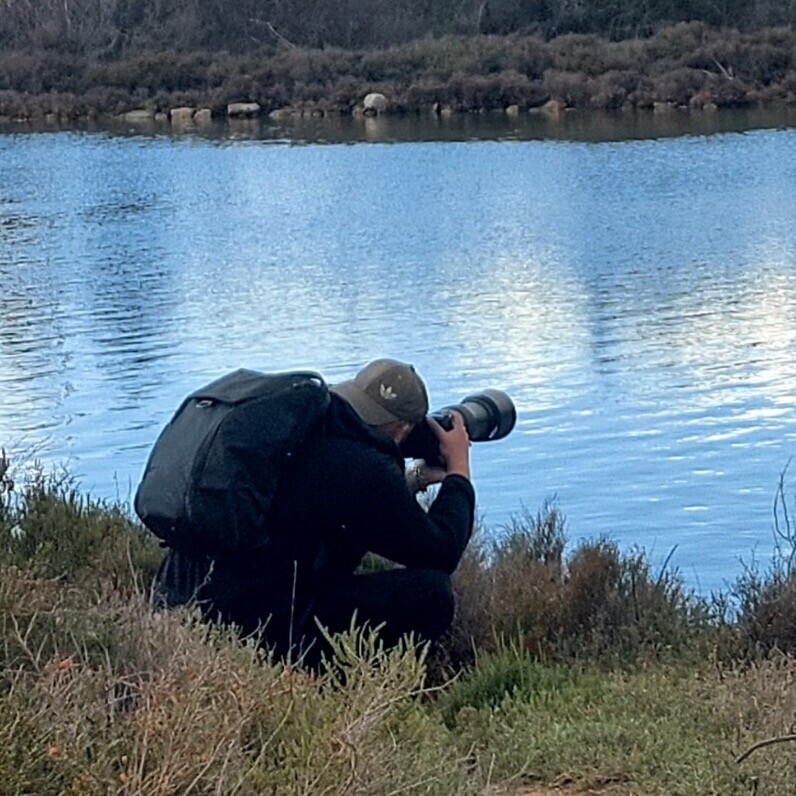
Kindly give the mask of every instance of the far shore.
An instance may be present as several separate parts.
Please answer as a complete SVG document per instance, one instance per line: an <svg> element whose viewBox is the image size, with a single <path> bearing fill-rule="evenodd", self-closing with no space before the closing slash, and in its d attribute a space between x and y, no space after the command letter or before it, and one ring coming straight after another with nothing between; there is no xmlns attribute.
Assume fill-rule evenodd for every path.
<svg viewBox="0 0 796 796"><path fill-rule="evenodd" d="M687 111L711 113L724 108L796 108L796 32L787 27L744 33L691 23L663 28L649 38L611 41L590 35L571 34L547 40L527 35L430 38L380 50L277 48L258 53L200 52L137 52L106 61L51 51L7 51L0 54L0 124L27 123L57 125L108 120L179 127L207 125L222 120L266 119L279 123L286 120L367 116L418 116L443 118L464 114L504 114L512 118L535 113L555 121L571 111L649 111L661 115Z"/></svg>

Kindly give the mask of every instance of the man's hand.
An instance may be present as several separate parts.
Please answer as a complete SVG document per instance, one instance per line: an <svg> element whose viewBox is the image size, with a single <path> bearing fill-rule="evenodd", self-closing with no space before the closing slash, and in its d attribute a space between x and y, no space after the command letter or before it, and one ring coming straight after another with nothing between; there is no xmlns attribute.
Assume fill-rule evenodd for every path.
<svg viewBox="0 0 796 796"><path fill-rule="evenodd" d="M469 452L470 443L467 430L460 412L452 411L450 414L453 426L448 432L436 421L432 418L427 418L428 423L439 442L440 456L444 463L444 469L438 468L428 468L429 472L437 471L437 475L441 475L439 482L447 475L457 474L470 479ZM430 484L438 481L429 481Z"/></svg>

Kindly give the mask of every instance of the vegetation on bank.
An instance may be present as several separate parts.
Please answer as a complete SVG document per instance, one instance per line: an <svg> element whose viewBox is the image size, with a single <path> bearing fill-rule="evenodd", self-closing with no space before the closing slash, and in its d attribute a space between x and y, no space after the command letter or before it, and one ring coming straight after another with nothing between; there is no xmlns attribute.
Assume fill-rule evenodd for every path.
<svg viewBox="0 0 796 796"><path fill-rule="evenodd" d="M35 49L33 39L0 50L0 118L29 120L47 118L64 122L142 110L153 117L183 106L206 109L205 117L224 115L230 102L257 102L260 114L348 114L358 112L367 93L378 92L387 97L389 113L425 113L545 110L554 114L566 109L666 109L680 107L703 109L749 105L796 105L796 30L786 27L746 31L712 28L698 21L662 27L651 35L615 41L594 34L574 33L547 38L527 34L431 37L378 49L304 48L277 42L252 51L203 49L175 51L165 49L129 48L98 58L84 47Z"/></svg>
<svg viewBox="0 0 796 796"><path fill-rule="evenodd" d="M453 633L429 651L406 646L385 652L370 632L357 630L336 639L334 664L317 674L278 662L225 629L207 627L189 612L153 613L147 606L147 588L162 552L122 510L81 496L68 479L37 473L15 484L7 461L0 462L0 794L359 794L514 794L599 788L614 794L679 795L791 794L796 788L796 750L789 739L796 710L796 622L796 582L785 546L794 543L786 512L781 515L782 554L767 572L747 573L737 583L733 612L725 598L702 599L688 592L674 572L653 573L641 552L623 553L607 539L585 542L565 555L564 522L554 505L516 521L492 542L477 544L455 576L460 608Z"/></svg>

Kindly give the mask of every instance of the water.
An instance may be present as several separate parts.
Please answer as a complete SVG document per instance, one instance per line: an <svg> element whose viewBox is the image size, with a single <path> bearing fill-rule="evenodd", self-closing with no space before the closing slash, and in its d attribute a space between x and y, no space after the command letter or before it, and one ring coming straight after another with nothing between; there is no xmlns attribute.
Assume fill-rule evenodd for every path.
<svg viewBox="0 0 796 796"><path fill-rule="evenodd" d="M489 122L453 121L441 132L398 121L368 130L377 143L354 142L363 128L330 125L282 131L165 135L65 132L0 134L0 442L16 459L66 465L92 495L129 501L154 438L186 392L235 367L320 369L331 381L347 377L372 356L392 356L412 361L426 378L436 407L489 385L507 390L518 404L518 427L506 440L473 447L474 471L481 516L492 529L554 497L566 517L571 541L607 533L624 547L641 546L657 566L676 545L671 561L700 592L725 587L753 557L768 561L773 545L772 503L779 479L793 452L796 428L796 131L789 128L733 132L720 129L652 139L584 127L550 138L544 121L514 122L496 138Z"/></svg>

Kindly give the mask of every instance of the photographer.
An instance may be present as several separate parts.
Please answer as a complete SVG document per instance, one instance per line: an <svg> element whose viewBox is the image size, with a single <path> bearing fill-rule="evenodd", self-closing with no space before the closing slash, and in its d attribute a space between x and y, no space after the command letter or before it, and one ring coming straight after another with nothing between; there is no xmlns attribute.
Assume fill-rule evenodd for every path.
<svg viewBox="0 0 796 796"><path fill-rule="evenodd" d="M381 636L389 645L411 632L423 639L434 639L444 633L453 619L454 602L449 578L459 562L472 532L475 496L470 480L468 434L461 415L452 412L452 428L446 432L429 414L426 388L412 366L386 358L372 361L352 379L332 386L323 432L311 437L281 474L268 519L273 532L268 545L243 556L207 557L170 549L158 575L155 588L156 603L169 606L197 602L207 618L235 624L245 635L257 635L279 655L316 661L322 641L318 623L333 633L348 629L355 615L357 624L382 625ZM420 461L406 472L400 446L416 425L427 422L438 443L442 467L431 467ZM363 556L370 551L402 566L388 571L358 573ZM428 485L441 482L440 490L427 512L419 504L413 492Z"/></svg>

